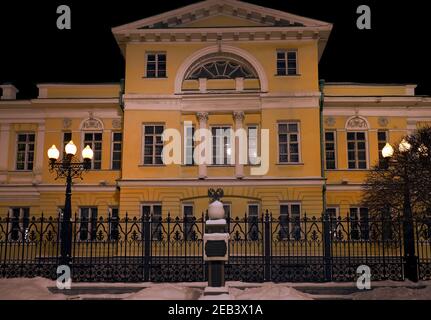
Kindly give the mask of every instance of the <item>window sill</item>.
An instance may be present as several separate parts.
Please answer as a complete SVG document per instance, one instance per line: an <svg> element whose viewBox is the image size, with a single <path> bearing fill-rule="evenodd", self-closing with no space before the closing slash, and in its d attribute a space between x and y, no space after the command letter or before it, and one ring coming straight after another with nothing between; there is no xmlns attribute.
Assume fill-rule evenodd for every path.
<svg viewBox="0 0 431 320"><path fill-rule="evenodd" d="M273 76L278 77L299 77L303 75L300 74L290 74L282 75L276 74Z"/></svg>
<svg viewBox="0 0 431 320"><path fill-rule="evenodd" d="M149 167L166 167L166 165L164 164L141 164L137 166L140 167L144 167L142 168Z"/></svg>
<svg viewBox="0 0 431 320"><path fill-rule="evenodd" d="M236 166L234 165L207 165L207 167L212 168L220 168L227 167L232 168Z"/></svg>
<svg viewBox="0 0 431 320"><path fill-rule="evenodd" d="M302 166L305 164L301 162L299 163L276 163L276 165L281 166Z"/></svg>
<svg viewBox="0 0 431 320"><path fill-rule="evenodd" d="M168 77L167 76L163 77L151 77L143 76L142 79L167 79Z"/></svg>
<svg viewBox="0 0 431 320"><path fill-rule="evenodd" d="M334 172L345 172L345 171L349 172L354 171L358 172L363 171L369 171L372 169L368 169L368 168L366 169L325 169L325 171Z"/></svg>

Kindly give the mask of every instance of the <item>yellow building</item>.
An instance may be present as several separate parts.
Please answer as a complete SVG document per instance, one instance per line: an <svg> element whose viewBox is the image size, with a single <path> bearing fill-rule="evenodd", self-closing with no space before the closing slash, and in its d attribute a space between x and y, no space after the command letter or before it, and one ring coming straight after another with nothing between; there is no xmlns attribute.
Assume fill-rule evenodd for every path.
<svg viewBox="0 0 431 320"><path fill-rule="evenodd" d="M108 213L140 217L148 211L153 215L198 216L208 207L208 188L222 188L224 192L223 202L232 217L269 210L276 216L321 216L324 204L323 186L327 184L326 203L332 215L366 215L366 209L360 209L361 189L367 171L379 161L379 151L386 142L395 142L422 123L431 121L431 98L415 95L415 85L390 85L343 83L327 83L322 86L324 97L323 115L320 114L319 62L332 29L332 24L233 0L209 0L111 29L122 51L126 64L124 89L121 84L38 84L39 97L28 100L16 100L16 87L9 84L1 85L3 93L0 102L0 215L56 215L64 203L64 181L55 179L55 174L49 171L47 149L54 144L63 152L64 145L72 139L80 150L89 144L95 152L91 170L73 183L72 211L79 214L104 216ZM210 163L196 164L192 156L195 145L191 138L192 129L185 129L186 123L195 130L207 128L216 135L211 141L211 147L224 146L221 154L212 154ZM181 134L181 164L163 164L161 153L163 148L162 131L176 128ZM248 160L241 164L231 151L245 142L217 136L218 128L247 131ZM262 174L252 174L260 165L255 161L264 151L269 150L268 169ZM325 169L321 168L321 136L324 141ZM260 133L269 129L268 139ZM323 136L320 127L321 115L323 126Z"/></svg>

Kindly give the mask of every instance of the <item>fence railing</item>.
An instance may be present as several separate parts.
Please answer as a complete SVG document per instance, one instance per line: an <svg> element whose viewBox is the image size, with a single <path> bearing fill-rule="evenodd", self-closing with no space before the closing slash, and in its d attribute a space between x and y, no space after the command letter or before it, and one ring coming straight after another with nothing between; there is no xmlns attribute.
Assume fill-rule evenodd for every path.
<svg viewBox="0 0 431 320"><path fill-rule="evenodd" d="M246 215L227 219L230 233L229 258L225 268L227 280L258 281L352 281L358 277L357 266L366 265L370 267L372 280L403 280L405 266L403 218L382 216L357 219L346 217L334 218L327 216L276 217L267 212L258 217ZM72 220L72 249L71 268L73 281L205 281L207 277L206 265L203 259L203 236L205 228L205 216L179 218L170 216L153 218L151 214L143 217L131 217L126 214L122 217L80 217L76 214ZM9 216L0 218L0 277L40 276L56 279L56 267L60 264L61 232L61 217L46 217L42 215L35 217L23 217ZM413 221L415 233L414 239L419 278L425 280L431 279L431 219L415 217Z"/></svg>

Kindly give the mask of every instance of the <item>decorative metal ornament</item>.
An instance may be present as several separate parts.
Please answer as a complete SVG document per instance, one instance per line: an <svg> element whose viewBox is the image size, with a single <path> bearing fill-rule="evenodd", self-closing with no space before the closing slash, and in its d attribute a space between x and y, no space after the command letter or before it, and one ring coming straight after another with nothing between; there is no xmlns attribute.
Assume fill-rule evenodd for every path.
<svg viewBox="0 0 431 320"><path fill-rule="evenodd" d="M356 117L351 118L347 121L346 128L349 129L356 129L363 130L368 129L368 125L366 120L363 118L358 116L354 116Z"/></svg>
<svg viewBox="0 0 431 320"><path fill-rule="evenodd" d="M211 202L218 201L224 196L224 192L223 189L219 188L216 190L212 188L211 187L208 191L208 196L211 200Z"/></svg>

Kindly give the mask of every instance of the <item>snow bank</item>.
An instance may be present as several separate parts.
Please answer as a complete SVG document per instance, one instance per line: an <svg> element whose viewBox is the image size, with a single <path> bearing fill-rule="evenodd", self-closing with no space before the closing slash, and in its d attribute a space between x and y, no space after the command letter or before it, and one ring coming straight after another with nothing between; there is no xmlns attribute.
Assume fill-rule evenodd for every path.
<svg viewBox="0 0 431 320"><path fill-rule="evenodd" d="M232 288L230 289L230 293L234 298L236 300L313 300L310 295L306 294L294 289L294 288L283 285L273 284L269 284L256 288L247 288L243 290Z"/></svg>
<svg viewBox="0 0 431 320"><path fill-rule="evenodd" d="M57 282L39 277L35 278L20 278L4 279L0 279L0 300L64 300L65 296L62 294L54 294L48 291L48 287L55 287Z"/></svg>
<svg viewBox="0 0 431 320"><path fill-rule="evenodd" d="M392 287L382 287L371 290L366 291L353 294L351 296L353 300L431 300L431 285L421 289L420 288Z"/></svg>
<svg viewBox="0 0 431 320"><path fill-rule="evenodd" d="M135 293L133 293L124 298L128 300L195 300L199 298L202 294L202 290L197 289L188 287L182 287L177 285L169 284L155 284L148 288L144 289Z"/></svg>

